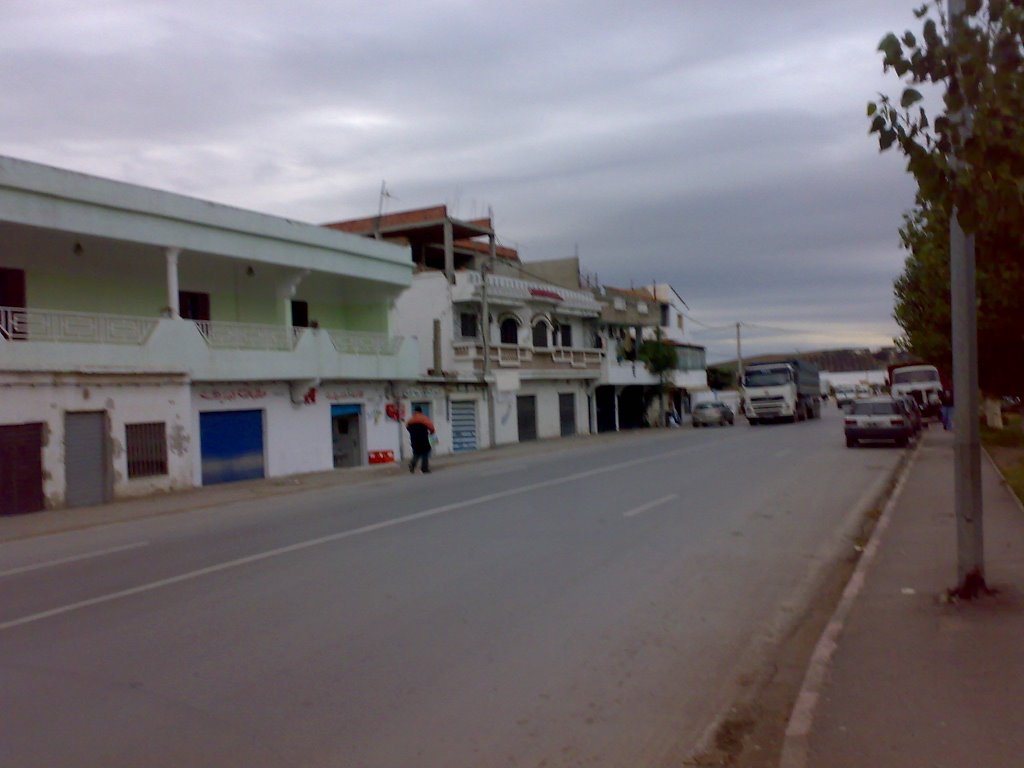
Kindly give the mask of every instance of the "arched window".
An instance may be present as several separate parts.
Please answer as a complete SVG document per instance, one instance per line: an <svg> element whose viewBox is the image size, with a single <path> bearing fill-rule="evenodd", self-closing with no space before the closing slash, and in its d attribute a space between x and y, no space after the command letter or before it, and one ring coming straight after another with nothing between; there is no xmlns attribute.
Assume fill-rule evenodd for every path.
<svg viewBox="0 0 1024 768"><path fill-rule="evenodd" d="M502 344L518 344L518 323L516 319L512 318L507 318L501 322L500 329L500 340Z"/></svg>
<svg viewBox="0 0 1024 768"><path fill-rule="evenodd" d="M545 348L549 346L548 327L546 323L542 321L538 321L533 327L532 332L533 347L538 348Z"/></svg>

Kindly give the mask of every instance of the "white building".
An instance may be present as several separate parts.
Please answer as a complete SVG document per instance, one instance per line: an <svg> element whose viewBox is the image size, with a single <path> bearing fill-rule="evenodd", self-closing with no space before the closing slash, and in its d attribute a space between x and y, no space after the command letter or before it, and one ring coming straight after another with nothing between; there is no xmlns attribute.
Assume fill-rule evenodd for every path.
<svg viewBox="0 0 1024 768"><path fill-rule="evenodd" d="M108 500L219 482L359 465L399 457L402 431L392 402L397 382L416 378L417 344L392 333L389 309L411 279L410 249L266 215L9 158L0 161L0 514L100 503Z"/></svg>
<svg viewBox="0 0 1024 768"><path fill-rule="evenodd" d="M395 324L400 334L416 340L419 351L419 381L406 387L404 402L406 413L418 404L433 420L438 430L438 454L589 432L593 429L593 388L601 373L603 352L598 343L596 323L601 308L590 291L569 289L530 275L513 249L496 246L490 219L466 221L453 218L442 206L328 225L342 230L409 243L417 270L410 288L395 303Z"/></svg>

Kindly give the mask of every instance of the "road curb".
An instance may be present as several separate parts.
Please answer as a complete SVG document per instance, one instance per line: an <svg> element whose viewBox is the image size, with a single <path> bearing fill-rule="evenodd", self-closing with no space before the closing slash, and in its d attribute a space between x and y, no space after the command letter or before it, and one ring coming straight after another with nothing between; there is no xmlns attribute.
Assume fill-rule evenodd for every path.
<svg viewBox="0 0 1024 768"><path fill-rule="evenodd" d="M871 536L843 592L839 602L812 653L804 679L787 723L779 764L779 768L807 768L809 739L816 707L825 683L827 674L846 620L855 601L863 588L867 572L874 560L882 538L891 521L895 507L901 496L908 477L916 461L922 445L920 440L909 458L904 464Z"/></svg>
<svg viewBox="0 0 1024 768"><path fill-rule="evenodd" d="M785 640L804 621L832 568L849 550L851 541L861 540L866 516L888 500L917 448L909 455L904 455L894 467L869 486L858 500L847 511L834 535L820 546L812 557L799 584L744 650L737 665L737 678L757 681L752 685L735 686L719 702L716 717L702 731L690 753L688 765L720 764L716 760L724 759L715 745L719 731L740 712L755 702L766 685L770 683L774 672L766 673L763 659L775 656Z"/></svg>
<svg viewBox="0 0 1024 768"><path fill-rule="evenodd" d="M994 459L986 448L982 445L982 453L984 454L991 466L999 477L1001 481L1007 488L1012 498L1021 512L1024 513L1024 502L1019 498L1014 490L1010 485L998 464Z"/></svg>

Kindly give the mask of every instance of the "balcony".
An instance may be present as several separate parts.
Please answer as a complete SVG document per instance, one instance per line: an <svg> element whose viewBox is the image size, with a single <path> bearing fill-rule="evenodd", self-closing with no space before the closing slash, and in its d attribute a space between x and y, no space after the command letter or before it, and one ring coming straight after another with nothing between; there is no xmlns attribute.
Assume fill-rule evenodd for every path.
<svg viewBox="0 0 1024 768"><path fill-rule="evenodd" d="M487 275L488 299L497 306L523 306L535 304L557 307L560 314L584 317L596 317L600 315L601 305L591 293L554 286L546 283L530 281L499 275ZM456 302L480 301L484 277L478 272L458 272L452 292L452 299Z"/></svg>
<svg viewBox="0 0 1024 768"><path fill-rule="evenodd" d="M193 321L208 346L215 349L252 350L267 350L290 351L294 349L305 328L290 328L286 326L204 321Z"/></svg>
<svg viewBox="0 0 1024 768"><path fill-rule="evenodd" d="M197 381L238 381L254 379L415 379L417 374L417 350L411 340L380 333L168 318L147 318L38 309L0 308L0 368L9 372L63 372L186 375Z"/></svg>
<svg viewBox="0 0 1024 768"><path fill-rule="evenodd" d="M126 316L104 315L19 308L0 307L0 338L11 341L28 342L64 342L88 344L103 344L144 345L157 327L158 319Z"/></svg>
<svg viewBox="0 0 1024 768"><path fill-rule="evenodd" d="M522 345L498 343L490 346L489 351L492 368L505 369L518 369L524 372L535 372L544 374L577 372L589 377L596 377L600 371L604 352L600 349L582 349L563 347L549 347L545 348ZM471 364L475 372L483 371L483 344L477 341L470 340L453 343L453 350L456 361Z"/></svg>

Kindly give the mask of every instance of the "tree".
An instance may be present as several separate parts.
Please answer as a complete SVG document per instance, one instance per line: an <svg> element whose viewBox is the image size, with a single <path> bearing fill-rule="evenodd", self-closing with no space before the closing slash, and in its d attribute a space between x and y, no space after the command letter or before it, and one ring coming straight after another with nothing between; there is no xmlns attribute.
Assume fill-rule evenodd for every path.
<svg viewBox="0 0 1024 768"><path fill-rule="evenodd" d="M909 253L903 271L894 284L895 303L894 316L904 333L898 344L919 358L933 363L948 375L952 362L950 328L950 271L948 245L949 218L943 209L919 201L914 210L905 215L900 232L902 244ZM1024 266L1019 259L997 257L1013 252L1012 244L1001 240L998 234L982 233L977 241L978 343L980 385L985 391L1002 395L1024 395L1024 300Z"/></svg>
<svg viewBox="0 0 1024 768"><path fill-rule="evenodd" d="M670 342L662 339L660 327L656 331L656 338L647 340L641 344L638 357L642 360L647 370L659 379L658 390L659 398L660 420L664 425L666 409L664 396L669 373L678 367L678 357L676 347Z"/></svg>
<svg viewBox="0 0 1024 768"><path fill-rule="evenodd" d="M718 390L733 389L736 384L736 371L734 368L712 367L707 367L707 373L708 385L711 390Z"/></svg>
<svg viewBox="0 0 1024 768"><path fill-rule="evenodd" d="M891 69L906 83L898 103L884 95L868 104L867 112L882 152L896 146L906 157L908 170L918 183L917 206L905 218L900 233L903 246L909 252L904 271L895 284L895 318L905 333L900 346L948 368L950 352L948 231L953 207L964 231L975 235L977 260L979 375L982 388L997 394L1018 394L1024 391L1024 303L1020 299L1024 285L1021 258L1024 248L1024 124L1020 119L1024 105L1024 0L966 0L966 13L950 21L936 2L926 3L914 13L924 23L920 37L908 30L900 37L890 33L879 44L885 72ZM922 86L944 84L944 113L930 120L923 106Z"/></svg>

